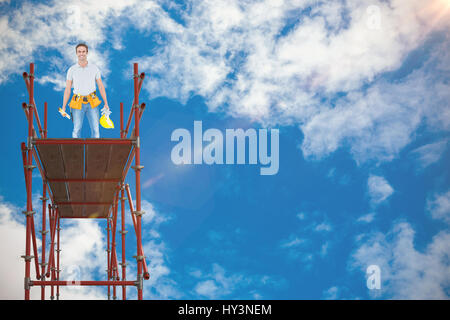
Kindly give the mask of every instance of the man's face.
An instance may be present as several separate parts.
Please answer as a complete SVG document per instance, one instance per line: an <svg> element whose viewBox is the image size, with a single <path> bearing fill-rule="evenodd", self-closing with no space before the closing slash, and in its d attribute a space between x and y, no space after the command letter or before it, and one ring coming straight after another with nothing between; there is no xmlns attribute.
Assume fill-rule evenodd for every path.
<svg viewBox="0 0 450 320"><path fill-rule="evenodd" d="M85 61L87 57L88 52L87 51L85 47L83 46L81 46L76 49L76 53L79 61Z"/></svg>

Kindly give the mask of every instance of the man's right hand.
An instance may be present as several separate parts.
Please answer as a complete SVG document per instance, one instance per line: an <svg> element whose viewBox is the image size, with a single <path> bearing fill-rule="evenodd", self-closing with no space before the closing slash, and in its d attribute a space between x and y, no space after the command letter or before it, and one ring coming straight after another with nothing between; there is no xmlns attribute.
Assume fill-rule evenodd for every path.
<svg viewBox="0 0 450 320"><path fill-rule="evenodd" d="M59 108L59 111L62 116L67 118L70 119L70 117L65 111L65 107L61 107L63 108Z"/></svg>

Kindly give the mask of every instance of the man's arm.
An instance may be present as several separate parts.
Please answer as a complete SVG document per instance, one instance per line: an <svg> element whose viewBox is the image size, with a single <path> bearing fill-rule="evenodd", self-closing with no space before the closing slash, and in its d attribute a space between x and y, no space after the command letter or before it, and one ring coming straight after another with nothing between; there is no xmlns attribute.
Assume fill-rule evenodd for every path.
<svg viewBox="0 0 450 320"><path fill-rule="evenodd" d="M101 78L97 78L99 79L96 79L97 84L102 98L103 98L104 103L104 107L107 109L109 109L109 108L106 95L105 89L103 84Z"/></svg>
<svg viewBox="0 0 450 320"><path fill-rule="evenodd" d="M70 97L70 95L72 84L72 80L67 80L66 83L66 87L64 93L63 100L63 104L61 109L65 112L66 106Z"/></svg>

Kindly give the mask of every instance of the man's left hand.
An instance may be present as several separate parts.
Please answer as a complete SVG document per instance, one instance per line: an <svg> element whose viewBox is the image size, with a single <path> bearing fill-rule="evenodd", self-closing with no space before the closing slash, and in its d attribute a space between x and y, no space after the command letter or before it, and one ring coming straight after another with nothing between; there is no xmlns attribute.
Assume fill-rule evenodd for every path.
<svg viewBox="0 0 450 320"><path fill-rule="evenodd" d="M112 113L111 112L107 104L105 104L103 108L100 111L102 116L106 114L108 116L110 116L108 115Z"/></svg>

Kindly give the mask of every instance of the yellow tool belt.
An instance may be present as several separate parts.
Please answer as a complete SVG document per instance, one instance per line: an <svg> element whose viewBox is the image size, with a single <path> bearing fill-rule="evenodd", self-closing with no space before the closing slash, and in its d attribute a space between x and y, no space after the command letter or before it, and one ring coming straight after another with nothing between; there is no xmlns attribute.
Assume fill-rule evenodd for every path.
<svg viewBox="0 0 450 320"><path fill-rule="evenodd" d="M82 109L82 104L87 104L88 102L91 106L91 108L95 108L96 107L101 103L100 99L96 96L96 91L95 91L86 96L83 96L79 94L74 94L69 104L70 108L77 109Z"/></svg>

